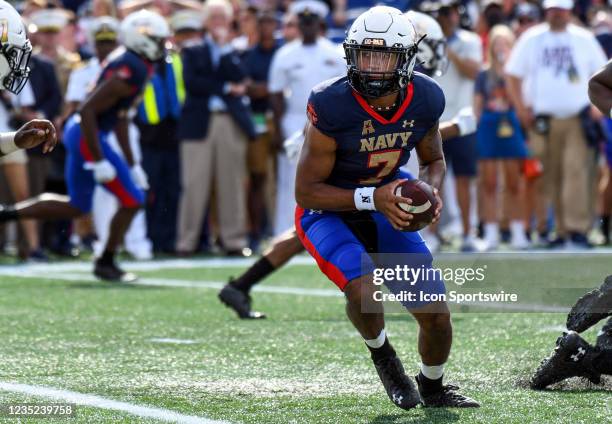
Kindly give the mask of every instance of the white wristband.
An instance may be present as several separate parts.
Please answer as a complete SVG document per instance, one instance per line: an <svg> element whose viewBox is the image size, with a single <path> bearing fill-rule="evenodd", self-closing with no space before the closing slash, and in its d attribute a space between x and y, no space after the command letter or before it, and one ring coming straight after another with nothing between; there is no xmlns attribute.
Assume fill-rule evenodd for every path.
<svg viewBox="0 0 612 424"><path fill-rule="evenodd" d="M357 210L366 210L375 211L376 209L374 201L374 195L375 187L363 187L355 189L354 194L354 200L355 206Z"/></svg>
<svg viewBox="0 0 612 424"><path fill-rule="evenodd" d="M20 149L14 142L16 132L11 132L9 133L0 133L0 151L3 155L7 155L16 151Z"/></svg>

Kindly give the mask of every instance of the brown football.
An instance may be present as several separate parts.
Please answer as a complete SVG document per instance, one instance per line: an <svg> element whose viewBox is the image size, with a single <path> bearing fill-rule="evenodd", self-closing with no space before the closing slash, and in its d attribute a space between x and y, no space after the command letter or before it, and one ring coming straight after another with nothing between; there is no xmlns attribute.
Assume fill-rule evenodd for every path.
<svg viewBox="0 0 612 424"><path fill-rule="evenodd" d="M434 217L434 213L437 206L437 201L432 187L423 181L416 179L412 179L404 182L398 185L395 190L396 195L412 199L412 204L409 205L400 203L398 206L405 211L413 215L410 225L402 229L402 231L412 232L421 230L431 223Z"/></svg>

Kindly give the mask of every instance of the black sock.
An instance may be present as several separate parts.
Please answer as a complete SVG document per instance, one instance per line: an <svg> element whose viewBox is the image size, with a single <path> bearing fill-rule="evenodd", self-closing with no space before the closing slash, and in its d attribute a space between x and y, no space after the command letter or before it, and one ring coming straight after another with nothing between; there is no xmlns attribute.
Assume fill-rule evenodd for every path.
<svg viewBox="0 0 612 424"><path fill-rule="evenodd" d="M17 220L18 218L17 212L14 206L10 205L6 206L2 209L0 209L0 223Z"/></svg>
<svg viewBox="0 0 612 424"><path fill-rule="evenodd" d="M608 242L609 244L610 236L610 216L608 215L605 215L601 216L601 230L605 238L607 244Z"/></svg>
<svg viewBox="0 0 612 424"><path fill-rule="evenodd" d="M608 375L612 375L612 349L603 349L593 360L593 366L599 373Z"/></svg>
<svg viewBox="0 0 612 424"><path fill-rule="evenodd" d="M382 346L378 348L372 348L366 344L371 353L372 360L376 363L382 360L394 357L396 356L396 352L390 344L386 337Z"/></svg>
<svg viewBox="0 0 612 424"><path fill-rule="evenodd" d="M276 269L265 256L261 258L254 264L243 274L238 278L232 281L231 285L235 288L247 293L249 292L251 288Z"/></svg>
<svg viewBox="0 0 612 424"><path fill-rule="evenodd" d="M421 395L427 395L435 393L442 389L442 383L443 377L433 380L428 378L421 372L419 372L418 379L422 390Z"/></svg>
<svg viewBox="0 0 612 424"><path fill-rule="evenodd" d="M114 263L114 259L115 253L111 251L107 250L105 250L98 260L98 263L105 265L110 265Z"/></svg>

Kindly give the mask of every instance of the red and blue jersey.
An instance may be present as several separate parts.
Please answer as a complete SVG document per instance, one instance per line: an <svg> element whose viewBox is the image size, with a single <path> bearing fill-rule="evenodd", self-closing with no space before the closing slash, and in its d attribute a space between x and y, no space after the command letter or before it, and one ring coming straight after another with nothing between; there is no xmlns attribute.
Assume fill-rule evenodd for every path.
<svg viewBox="0 0 612 424"><path fill-rule="evenodd" d="M121 99L113 106L99 114L97 122L99 130L106 132L113 130L121 113L126 111L135 104L153 70L152 65L137 54L129 50L118 49L106 60L97 82L97 86L114 76L120 78L130 86L132 90L130 95Z"/></svg>
<svg viewBox="0 0 612 424"><path fill-rule="evenodd" d="M432 79L423 74L415 72L412 82L406 87L402 102L392 117L385 118L368 105L367 101L350 86L346 77L337 78L323 82L313 89L309 99L307 110L310 122L321 132L335 140L337 147L334 168L325 183L339 187L349 189L365 186L381 186L399 177L399 168L408 162L411 152L438 121L445 107L445 98L440 86Z"/></svg>

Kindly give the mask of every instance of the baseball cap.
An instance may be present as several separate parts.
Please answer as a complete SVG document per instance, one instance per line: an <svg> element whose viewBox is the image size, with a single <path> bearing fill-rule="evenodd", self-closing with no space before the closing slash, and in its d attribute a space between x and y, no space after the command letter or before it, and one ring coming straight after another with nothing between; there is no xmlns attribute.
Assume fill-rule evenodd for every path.
<svg viewBox="0 0 612 424"><path fill-rule="evenodd" d="M542 5L544 10L548 9L555 8L561 9L568 10L572 10L574 5L573 0L544 0Z"/></svg>

